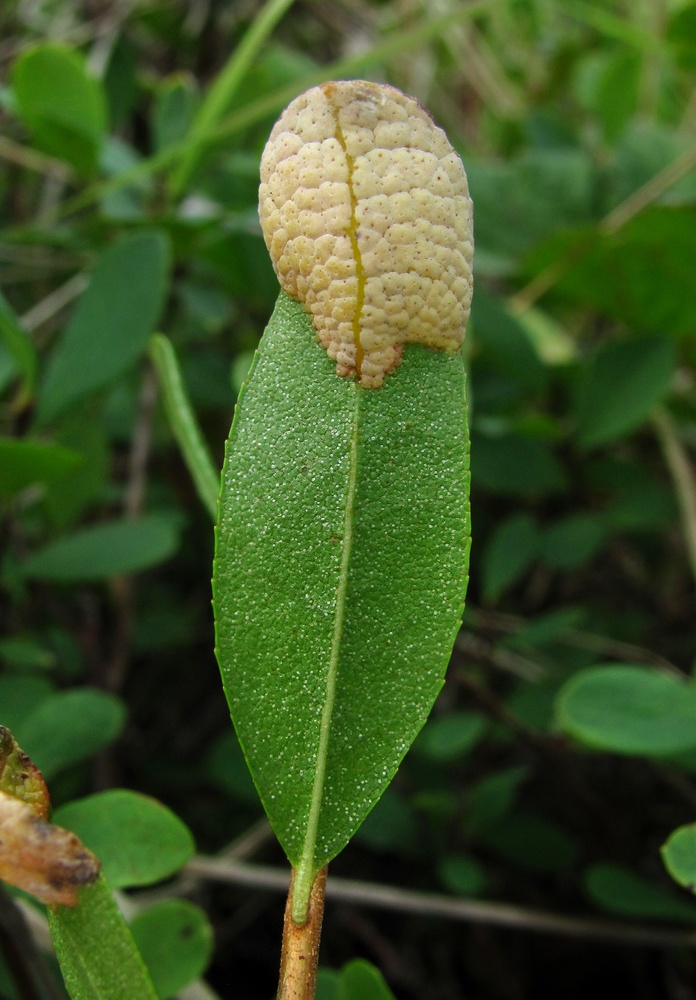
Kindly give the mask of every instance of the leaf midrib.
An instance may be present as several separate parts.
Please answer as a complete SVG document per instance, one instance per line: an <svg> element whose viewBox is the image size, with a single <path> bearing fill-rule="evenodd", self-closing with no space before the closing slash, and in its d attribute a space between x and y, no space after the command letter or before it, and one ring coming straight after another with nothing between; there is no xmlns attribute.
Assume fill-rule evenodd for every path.
<svg viewBox="0 0 696 1000"><path fill-rule="evenodd" d="M306 831L302 852L295 876L293 895L292 916L295 923L301 925L306 922L310 893L316 872L315 863L316 846L319 822L324 792L332 718L334 711L339 664L344 623L349 572L352 548L355 501L358 465L359 409L360 387L355 383L348 474L348 488L346 494L342 541L342 551L336 593L336 600L330 653L327 672L325 697L321 717L319 742Z"/></svg>

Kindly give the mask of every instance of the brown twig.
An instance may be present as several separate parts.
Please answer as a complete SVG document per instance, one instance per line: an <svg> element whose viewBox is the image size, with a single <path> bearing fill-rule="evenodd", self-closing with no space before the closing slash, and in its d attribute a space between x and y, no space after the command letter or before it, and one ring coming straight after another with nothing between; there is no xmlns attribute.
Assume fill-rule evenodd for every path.
<svg viewBox="0 0 696 1000"><path fill-rule="evenodd" d="M310 895L306 922L301 925L294 922L292 914L294 879L294 870L291 878L285 911L282 945L278 1000L315 1000L316 979L327 873L326 866L316 876Z"/></svg>
<svg viewBox="0 0 696 1000"><path fill-rule="evenodd" d="M332 877L326 884L326 898L347 901L364 906L494 926L513 928L524 931L635 946L663 948L681 947L696 948L696 930L674 930L652 925L635 925L625 922L570 916L504 903L449 897L438 894L406 890L386 885ZM288 886L288 874L275 867L198 857L186 865L185 871L202 878L267 890L285 892Z"/></svg>

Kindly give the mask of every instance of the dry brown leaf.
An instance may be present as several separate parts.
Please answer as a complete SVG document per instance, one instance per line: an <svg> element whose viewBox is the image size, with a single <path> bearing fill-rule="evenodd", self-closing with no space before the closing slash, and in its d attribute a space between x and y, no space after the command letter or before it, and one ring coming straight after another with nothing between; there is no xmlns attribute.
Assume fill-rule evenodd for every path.
<svg viewBox="0 0 696 1000"><path fill-rule="evenodd" d="M77 902L77 892L81 886L95 881L98 876L100 865L92 853L87 850L76 835L43 819L28 805L17 798L4 792L0 792L0 879L31 894L49 906L60 904L73 907Z"/></svg>

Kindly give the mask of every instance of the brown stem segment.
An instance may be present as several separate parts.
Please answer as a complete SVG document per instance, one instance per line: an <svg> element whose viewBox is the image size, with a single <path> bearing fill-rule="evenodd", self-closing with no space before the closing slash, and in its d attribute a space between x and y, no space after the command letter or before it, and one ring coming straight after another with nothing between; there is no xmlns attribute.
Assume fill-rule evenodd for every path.
<svg viewBox="0 0 696 1000"><path fill-rule="evenodd" d="M293 869L285 911L279 984L277 1000L314 1000L321 930L324 906L327 867L323 867L317 875L311 890L306 922L301 925L294 922L292 916L293 893L295 873Z"/></svg>

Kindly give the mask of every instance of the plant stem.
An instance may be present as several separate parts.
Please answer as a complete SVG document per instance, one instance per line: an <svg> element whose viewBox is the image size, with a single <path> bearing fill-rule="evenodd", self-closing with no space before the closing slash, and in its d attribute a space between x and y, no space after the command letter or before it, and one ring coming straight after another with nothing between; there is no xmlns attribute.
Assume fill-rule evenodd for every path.
<svg viewBox="0 0 696 1000"><path fill-rule="evenodd" d="M279 984L277 1000L314 1000L321 930L324 906L327 866L316 875L310 894L306 920L302 925L295 923L292 916L295 873L293 869L285 911Z"/></svg>

